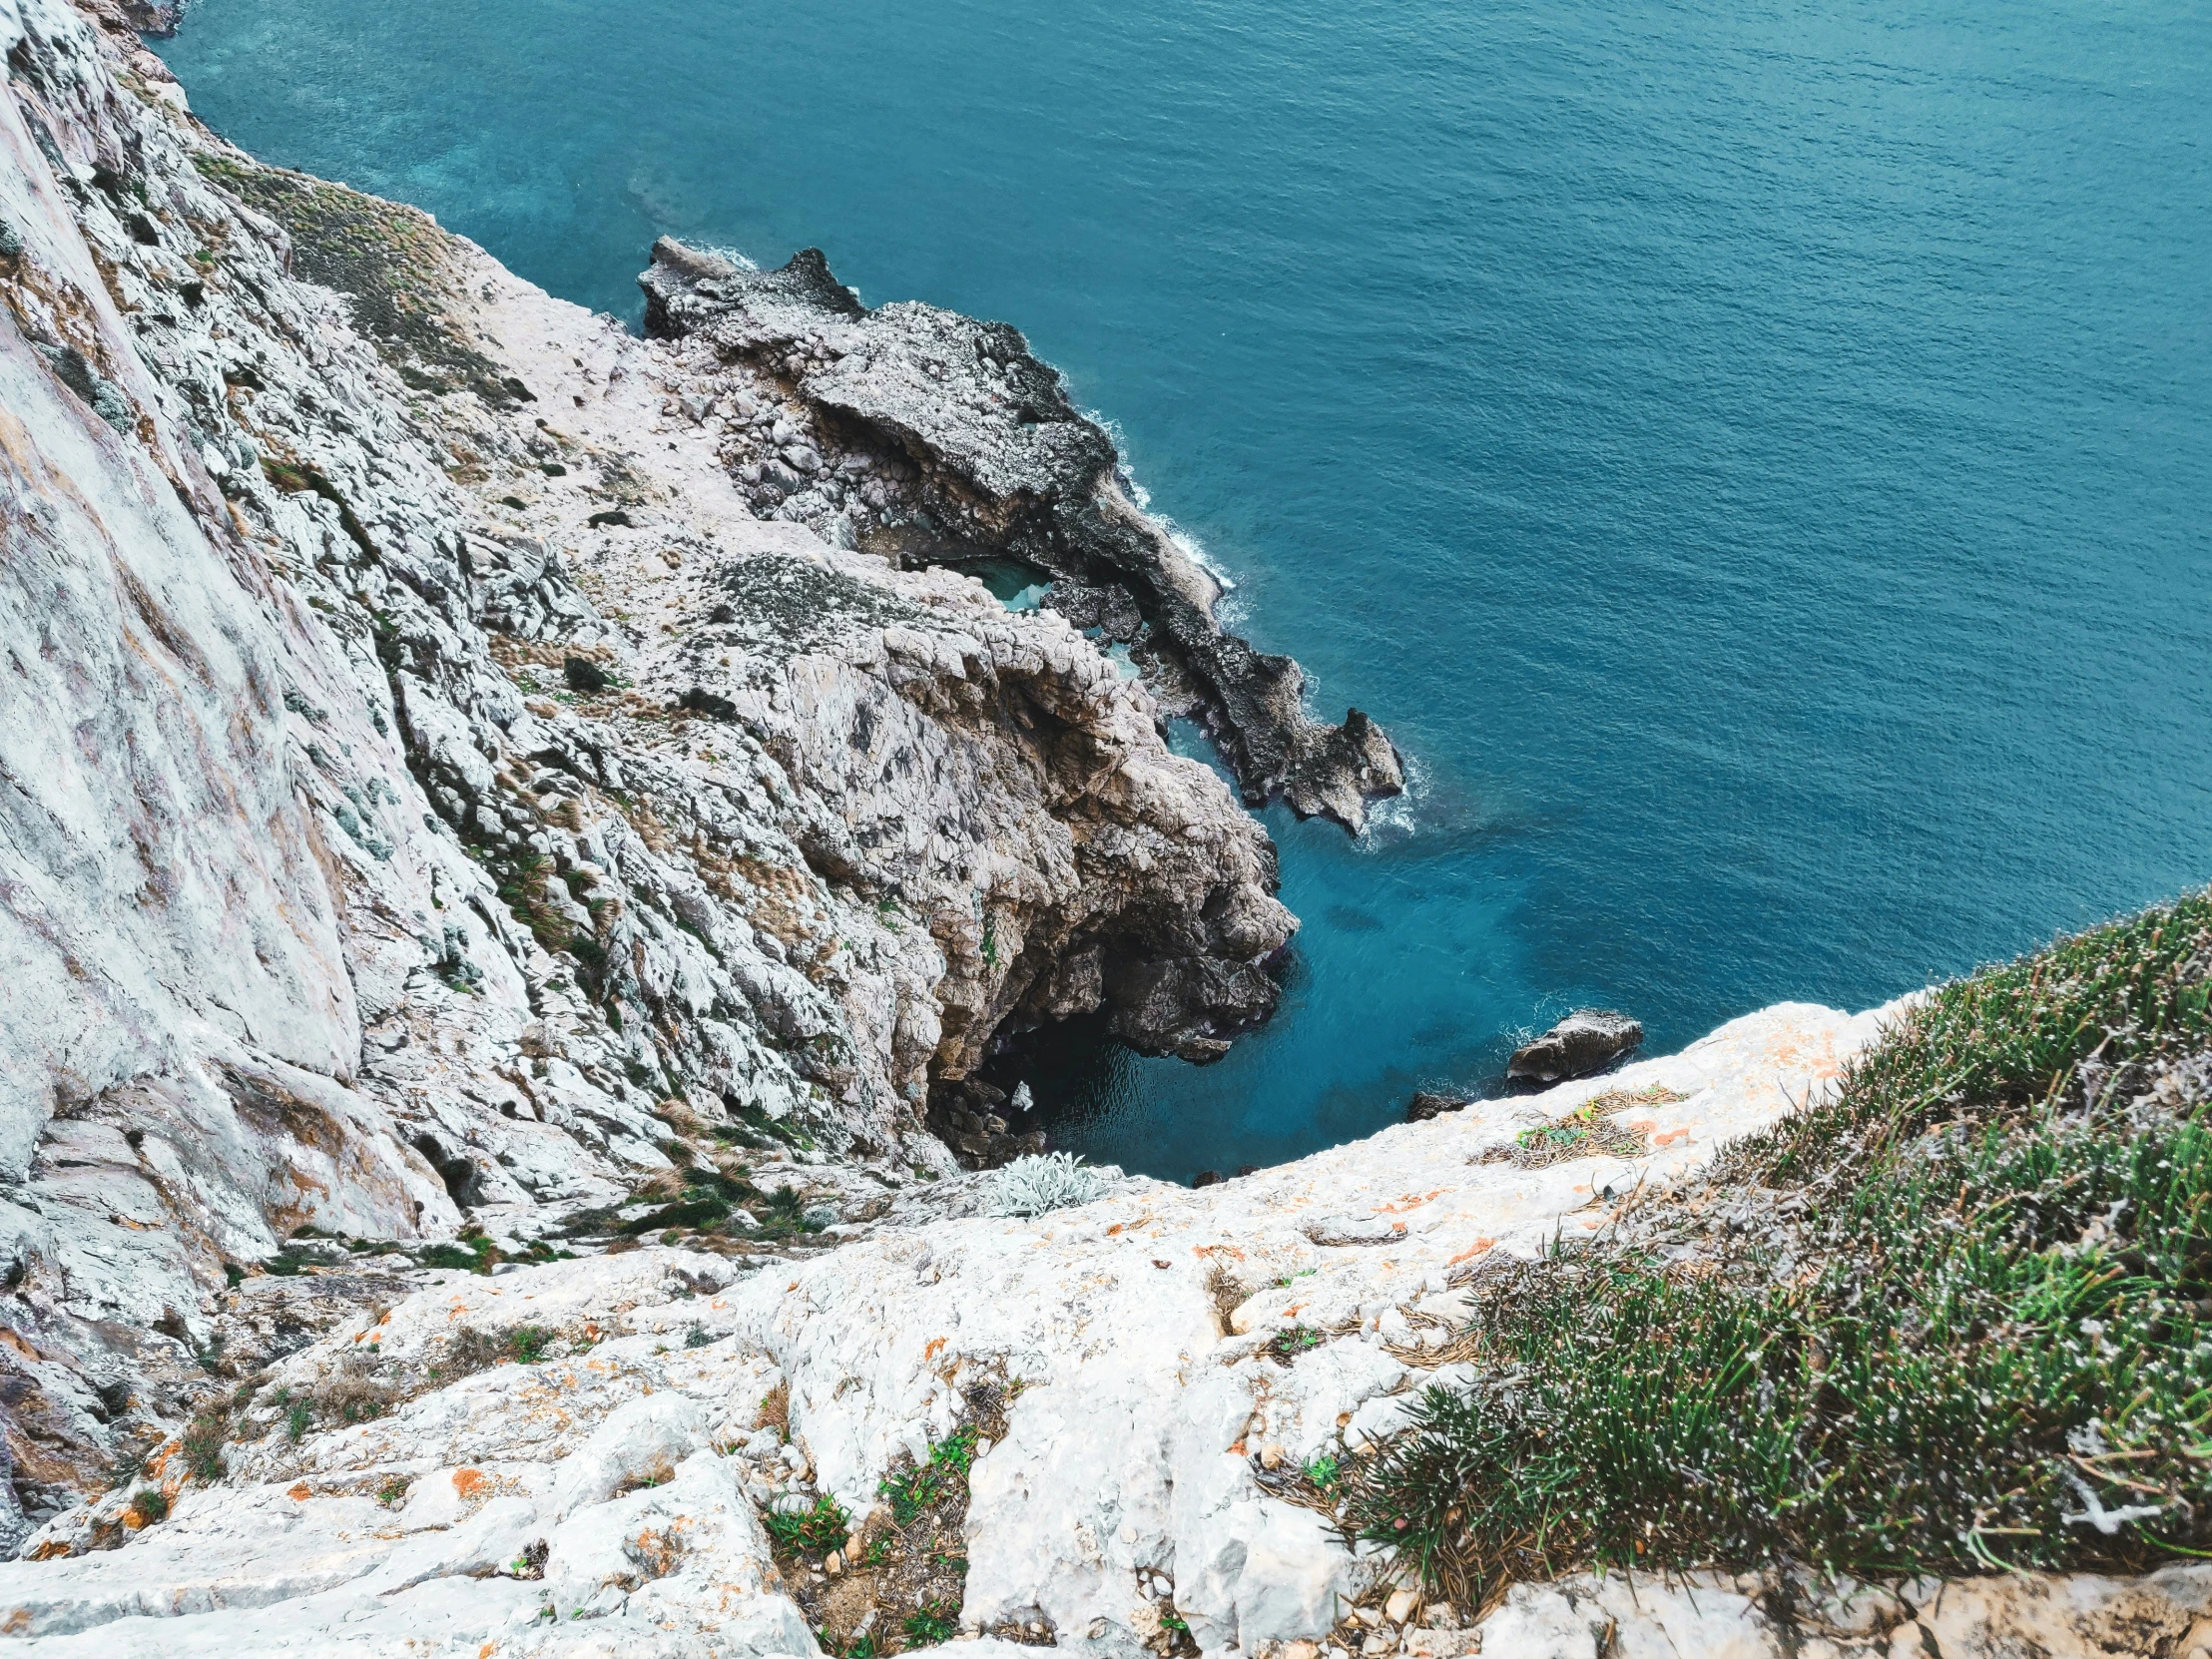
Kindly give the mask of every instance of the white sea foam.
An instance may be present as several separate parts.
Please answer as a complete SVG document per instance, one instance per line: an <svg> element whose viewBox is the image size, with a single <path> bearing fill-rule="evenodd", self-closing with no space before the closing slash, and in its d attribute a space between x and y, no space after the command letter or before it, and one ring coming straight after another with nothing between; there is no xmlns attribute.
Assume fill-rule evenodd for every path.
<svg viewBox="0 0 2212 1659"><path fill-rule="evenodd" d="M758 272L760 268L755 260L743 252L732 246L714 243L700 244L701 251L730 263L745 272Z"/></svg>
<svg viewBox="0 0 2212 1659"><path fill-rule="evenodd" d="M1223 566L1211 556L1200 541L1164 515L1151 515L1178 550L1195 565L1207 572L1224 594L1234 591L1239 585Z"/></svg>
<svg viewBox="0 0 2212 1659"><path fill-rule="evenodd" d="M1416 757L1402 757L1404 788L1401 795L1371 804L1366 827L1355 840L1356 850L1373 853L1385 845L1396 845L1420 832L1421 808L1430 791L1430 780L1426 769Z"/></svg>
<svg viewBox="0 0 2212 1659"><path fill-rule="evenodd" d="M1138 510L1150 517L1182 554L1211 577L1224 594L1239 586L1233 576L1209 554L1201 541L1166 516L1152 511L1152 494L1137 476L1129 459L1125 431L1116 419L1095 409L1084 409L1083 417L1102 429L1109 437L1116 455L1115 473L1125 493Z"/></svg>

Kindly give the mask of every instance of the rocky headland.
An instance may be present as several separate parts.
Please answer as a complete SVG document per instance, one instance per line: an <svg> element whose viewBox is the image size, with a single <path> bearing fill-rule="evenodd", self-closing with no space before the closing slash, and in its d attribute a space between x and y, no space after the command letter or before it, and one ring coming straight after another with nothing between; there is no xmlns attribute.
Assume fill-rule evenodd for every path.
<svg viewBox="0 0 2212 1659"><path fill-rule="evenodd" d="M805 250L777 272L758 273L664 238L644 276L647 335L676 343L675 358L704 377L694 406L704 412L726 398L725 453L758 511L814 522L830 540L875 552L903 567L1011 558L1053 579L1045 604L1108 642L1131 646L1166 710L1202 718L1251 806L1281 798L1301 817L1326 816L1359 830L1370 799L1402 792L1400 761L1382 731L1356 709L1338 727L1317 723L1304 711L1304 676L1292 659L1258 652L1214 621L1219 584L1128 498L1108 434L1072 408L1058 373L1036 359L1019 331L911 301L868 309L831 275L820 251Z"/></svg>
<svg viewBox="0 0 2212 1659"><path fill-rule="evenodd" d="M1013 330L913 304L864 309L813 254L766 275L666 243L652 251L647 338L543 294L417 212L257 162L216 138L107 0L0 0L0 628L10 667L0 686L0 1637L51 1654L882 1655L942 1644L979 1659L1048 1645L1106 1657L2187 1654L2212 1652L2212 1574L2102 1533L2175 1512L2129 1441L2079 1441L2083 1568L1977 1576L1982 1557L1916 1545L1940 1570L1848 1570L1776 1544L1638 1542L1482 1553L1448 1478L1408 1496L1390 1474L1434 1447L1433 1400L1514 1386L1480 1333L1556 1263L1665 1264L1681 1286L1795 1286L1818 1258L1819 1171L1726 1151L1844 1110L1937 1022L1919 1000L1858 1016L1792 1003L1743 1018L1687 1050L1516 1099L1440 1104L1368 1141L1196 1191L1038 1157L973 1072L1003 1031L1101 1009L1133 1046L1205 1061L1275 1005L1269 965L1293 936L1267 836L1208 769L1168 751L1168 715L1203 718L1246 795L1356 825L1398 761L1370 721L1313 722L1296 667L1220 630L1210 581L1122 492L1111 445ZM2207 1085L2186 1062L2118 1062L2107 1043L2042 1094L2161 1132ZM1914 1158L1948 1156L1983 1087L1956 1071L1943 1118L1891 1127ZM1012 612L962 571L1010 559L1052 581L1042 609ZM2121 1206L2097 1224L2057 1207L2069 1251L2138 1251ZM1599 1296L1559 1353L1618 1331ZM2189 1001L2206 968L2155 925ZM2030 1530L1990 1511L1974 1547Z"/></svg>
<svg viewBox="0 0 2212 1659"><path fill-rule="evenodd" d="M961 1084L1001 1027L1103 1008L1132 1045L1207 1060L1276 1001L1267 965L1293 935L1267 837L1207 768L1168 753L1156 701L1059 615L1009 612L967 576L894 564L753 511L674 351L533 289L417 212L257 164L206 134L124 22L41 4L10 10L0 280L6 300L6 633L18 643L4 716L7 1012L0 1148L14 1284L53 1288L66 1345L152 1363L205 1346L208 1292L301 1226L408 1240L620 1199L693 1135L797 1160L857 1198L1015 1150L1004 1134L930 1131L932 1095ZM110 1454L105 1430L54 1463Z"/></svg>

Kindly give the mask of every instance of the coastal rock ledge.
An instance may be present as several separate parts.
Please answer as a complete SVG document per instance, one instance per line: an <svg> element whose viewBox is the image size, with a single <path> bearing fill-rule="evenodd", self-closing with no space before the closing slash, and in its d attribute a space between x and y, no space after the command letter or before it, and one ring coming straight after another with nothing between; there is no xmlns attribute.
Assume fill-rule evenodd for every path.
<svg viewBox="0 0 2212 1659"><path fill-rule="evenodd" d="M1109 434L1073 409L1058 373L1035 357L1017 329L906 300L870 309L833 277L820 250L802 250L785 268L765 274L662 238L643 276L647 334L688 346L679 358L704 374L703 393L727 397L735 422L727 455L760 511L826 521L826 534L909 565L1015 560L1053 579L1046 604L1114 643L1130 645L1169 709L1203 719L1251 806L1281 798L1301 817L1326 816L1358 831L1369 800L1402 793L1401 763L1382 729L1357 709L1339 727L1316 724L1303 709L1304 676L1293 659L1258 652L1214 621L1219 584L1128 498Z"/></svg>

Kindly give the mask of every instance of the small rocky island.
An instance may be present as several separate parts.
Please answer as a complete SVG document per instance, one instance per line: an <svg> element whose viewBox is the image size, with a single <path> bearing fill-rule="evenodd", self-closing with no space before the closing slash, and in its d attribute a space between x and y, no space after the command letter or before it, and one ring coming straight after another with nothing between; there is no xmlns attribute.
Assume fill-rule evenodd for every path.
<svg viewBox="0 0 2212 1659"><path fill-rule="evenodd" d="M1637 1048L1643 1040L1642 1023L1612 1010L1580 1009L1571 1013L1542 1034L1515 1050L1507 1062L1508 1081L1529 1081L1546 1085L1599 1072Z"/></svg>

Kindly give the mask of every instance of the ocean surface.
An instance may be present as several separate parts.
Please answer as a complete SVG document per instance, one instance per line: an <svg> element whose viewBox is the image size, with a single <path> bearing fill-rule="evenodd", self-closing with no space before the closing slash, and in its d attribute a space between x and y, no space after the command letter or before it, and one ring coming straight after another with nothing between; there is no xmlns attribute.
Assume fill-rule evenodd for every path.
<svg viewBox="0 0 2212 1659"><path fill-rule="evenodd" d="M635 274L664 231L775 264L814 244L870 303L911 296L1017 323L1116 432L1149 495L1235 583L1230 613L1258 644L1301 659L1321 712L1370 711L1409 755L1418 787L1362 840L1272 812L1288 901L1305 920L1280 1017L1210 1069L1132 1058L1077 1029L1021 1060L1061 1145L1169 1178L1278 1160L1396 1121L1415 1086L1492 1087L1514 1039L1582 1003L1633 1011L1662 1051L1777 999L1863 1007L2212 876L2212 8L2169 1L1686 3L1675 0L938 0L922 7L871 0L197 0L165 54L209 123L259 155L421 205L554 292L636 319Z"/></svg>

